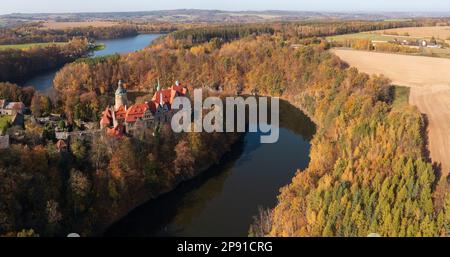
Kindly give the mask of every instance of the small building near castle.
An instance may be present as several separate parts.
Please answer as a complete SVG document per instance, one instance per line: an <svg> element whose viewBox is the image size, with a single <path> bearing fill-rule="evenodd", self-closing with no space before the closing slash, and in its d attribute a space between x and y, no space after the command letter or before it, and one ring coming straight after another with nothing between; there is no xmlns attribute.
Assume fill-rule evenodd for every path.
<svg viewBox="0 0 450 257"><path fill-rule="evenodd" d="M25 110L25 105L21 102L8 102L7 100L1 99L0 100L0 115L8 115L12 116L16 114L24 114Z"/></svg>
<svg viewBox="0 0 450 257"><path fill-rule="evenodd" d="M109 107L104 110L100 121L100 128L105 129L108 135L116 137L121 137L127 134L132 134L137 130L144 128L153 128L161 124L170 122L173 115L173 111L171 107L176 96L185 96L187 93L187 88L176 82L174 86L166 89L161 89L159 85L151 101L139 104L128 106L127 91L123 86L120 80L115 95L115 103L113 107Z"/></svg>

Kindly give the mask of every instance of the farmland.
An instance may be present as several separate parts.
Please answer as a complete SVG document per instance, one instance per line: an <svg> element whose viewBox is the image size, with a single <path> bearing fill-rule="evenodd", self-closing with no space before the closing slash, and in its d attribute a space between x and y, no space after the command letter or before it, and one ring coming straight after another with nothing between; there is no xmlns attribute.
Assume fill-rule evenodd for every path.
<svg viewBox="0 0 450 257"><path fill-rule="evenodd" d="M450 59L390 54L371 52L335 49L334 52L342 59L363 72L370 74L382 74L391 79L393 84L398 85L406 86L411 88L409 100L410 104L417 106L419 110L427 116L428 122L428 139L430 154L433 161L442 165L442 173L447 175L450 171L450 161L447 156L450 156L450 73L447 71L450 66Z"/></svg>
<svg viewBox="0 0 450 257"><path fill-rule="evenodd" d="M412 40L423 39L429 39L433 37L443 40L450 41L450 26L434 26L432 27L411 27L383 30L350 34L340 35L329 37L327 37L327 40L334 41L340 41L352 39L360 39L380 41L388 41L396 39L408 39Z"/></svg>
<svg viewBox="0 0 450 257"><path fill-rule="evenodd" d="M360 33L348 34L333 36L325 38L330 41L335 41L339 42L347 40L351 40L356 39L361 40L382 41L390 41L400 37L392 35L386 35L375 33L366 32L362 32Z"/></svg>
<svg viewBox="0 0 450 257"><path fill-rule="evenodd" d="M385 33L392 34L398 33L396 34L400 35L408 34L412 37L429 38L433 37L442 39L446 40L450 40L450 26L434 26L432 27L416 27L391 29L382 31L384 35Z"/></svg>
<svg viewBox="0 0 450 257"><path fill-rule="evenodd" d="M394 29L382 30L340 35L328 37L326 39L331 42L335 42L339 44L345 44L352 41L372 41L374 45L376 41L382 42L401 41L407 40L411 42L423 40L430 41L433 37L444 47L436 47L432 48L428 47L420 47L420 49L416 46L418 50L414 52L403 51L403 53L410 54L432 57L450 58L450 48L443 42L450 43L450 26L442 26L440 27L437 26L433 27L411 27ZM396 52L394 51L381 51L378 52ZM405 50L409 46L404 46ZM353 47L351 48L362 50L357 48ZM365 51L369 49L361 49Z"/></svg>

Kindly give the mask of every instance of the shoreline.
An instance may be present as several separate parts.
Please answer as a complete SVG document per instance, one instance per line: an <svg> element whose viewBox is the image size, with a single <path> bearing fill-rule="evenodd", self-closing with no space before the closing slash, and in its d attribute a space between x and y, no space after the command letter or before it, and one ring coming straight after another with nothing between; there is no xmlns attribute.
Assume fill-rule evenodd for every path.
<svg viewBox="0 0 450 257"><path fill-rule="evenodd" d="M219 161L209 163L209 164L199 168L195 171L193 176L186 178L178 180L175 184L150 197L144 188L140 189L140 195L132 199L138 199L134 202L132 207L123 206L118 208L121 209L123 208L127 210L120 210L118 215L110 220L112 221L107 221L100 224L98 229L95 229L91 236L99 237L103 236L108 230L113 225L121 220L129 214L141 206L150 201L155 200L174 191L178 188L183 184L194 180L205 174L208 170L212 169L217 165L223 165L231 153L236 150L237 144L241 144L246 133L237 133L233 139L234 141L230 144L230 148L226 151L222 153Z"/></svg>

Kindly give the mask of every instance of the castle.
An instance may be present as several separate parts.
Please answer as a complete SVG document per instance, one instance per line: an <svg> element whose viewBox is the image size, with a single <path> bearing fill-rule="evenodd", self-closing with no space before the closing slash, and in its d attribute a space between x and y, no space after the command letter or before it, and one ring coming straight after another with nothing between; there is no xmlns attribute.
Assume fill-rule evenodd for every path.
<svg viewBox="0 0 450 257"><path fill-rule="evenodd" d="M117 90L115 92L115 103L113 107L108 107L102 112L102 116L100 122L100 128L105 130L109 136L120 137L124 136L126 134L133 134L134 131L144 128L153 128L164 123L170 122L173 115L171 107L176 96L185 96L187 93L187 88L183 86L177 81L174 86L163 90L162 91L158 82L158 88L150 102L128 106L127 90L123 86L121 81L119 81Z"/></svg>

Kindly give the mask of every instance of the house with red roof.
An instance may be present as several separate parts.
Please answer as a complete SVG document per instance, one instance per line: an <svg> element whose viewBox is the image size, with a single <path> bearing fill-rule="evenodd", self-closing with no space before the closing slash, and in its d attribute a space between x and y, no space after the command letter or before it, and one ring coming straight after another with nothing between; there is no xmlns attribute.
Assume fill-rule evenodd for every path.
<svg viewBox="0 0 450 257"><path fill-rule="evenodd" d="M177 81L174 86L167 89L161 89L158 82L158 87L151 101L139 104L128 106L127 93L126 89L122 87L122 83L119 81L118 87L115 93L115 106L106 108L102 113L102 116L100 122L101 129L106 129L108 135L116 137L120 137L126 134L134 134L134 132L142 129L143 128L153 128L161 124L170 122L173 115L173 111L171 107L175 98L179 96L185 96L187 93L187 88L183 86Z"/></svg>

